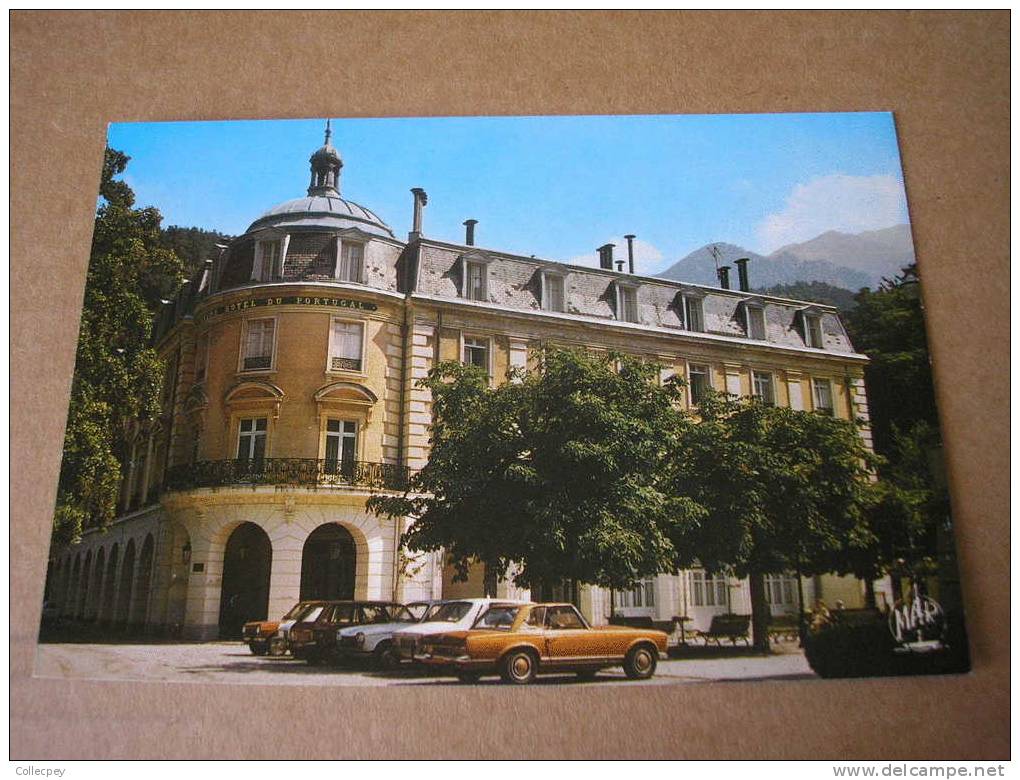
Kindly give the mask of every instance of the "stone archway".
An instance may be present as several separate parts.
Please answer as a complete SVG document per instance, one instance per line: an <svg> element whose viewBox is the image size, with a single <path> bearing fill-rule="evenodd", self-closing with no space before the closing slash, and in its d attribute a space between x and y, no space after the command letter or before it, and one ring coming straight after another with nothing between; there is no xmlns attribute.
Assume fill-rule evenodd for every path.
<svg viewBox="0 0 1020 780"><path fill-rule="evenodd" d="M73 565L67 585L66 595L62 609L62 615L70 617L76 617L75 610L77 602L80 578L81 560L80 552L75 556Z"/></svg>
<svg viewBox="0 0 1020 780"><path fill-rule="evenodd" d="M353 599L355 592L357 555L355 541L350 532L338 523L326 523L318 527L309 535L304 544L302 554L300 600L325 599Z"/></svg>
<svg viewBox="0 0 1020 780"><path fill-rule="evenodd" d="M147 623L148 603L151 587L154 552L154 539L150 532L144 539L138 561L137 572L134 585L134 592L130 610L131 614L129 622L134 627L142 628Z"/></svg>
<svg viewBox="0 0 1020 780"><path fill-rule="evenodd" d="M224 639L239 638L244 623L253 620L265 620L268 615L270 576L272 561L272 545L266 532L255 523L245 522L234 529L226 543L220 596L219 635Z"/></svg>
<svg viewBox="0 0 1020 780"><path fill-rule="evenodd" d="M75 615L76 618L83 618L87 617L88 598L90 593L93 554L91 550L87 550L81 572L80 584L76 600Z"/></svg>
<svg viewBox="0 0 1020 780"><path fill-rule="evenodd" d="M119 560L119 544L114 543L111 549L110 555L106 565L106 571L101 599L98 609L98 618L101 622L108 623L112 621L114 616L115 597L117 577L117 567Z"/></svg>
<svg viewBox="0 0 1020 780"><path fill-rule="evenodd" d="M128 622L131 603L132 589L134 578L136 551L134 539L130 539L127 544L121 566L120 582L114 619L115 624L123 625Z"/></svg>
<svg viewBox="0 0 1020 780"><path fill-rule="evenodd" d="M98 612L102 586L104 581L106 554L104 547L100 547L95 559L92 577L88 592L88 598L86 604L85 617L90 620L95 620L98 616Z"/></svg>

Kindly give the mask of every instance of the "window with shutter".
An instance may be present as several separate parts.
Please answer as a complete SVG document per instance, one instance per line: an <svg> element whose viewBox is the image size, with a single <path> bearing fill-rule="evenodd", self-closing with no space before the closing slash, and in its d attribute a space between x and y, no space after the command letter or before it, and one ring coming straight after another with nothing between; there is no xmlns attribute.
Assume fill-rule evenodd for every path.
<svg viewBox="0 0 1020 780"><path fill-rule="evenodd" d="M475 337L464 337L463 358L463 362L468 365L472 365L481 368L487 372L489 371L489 341L487 338Z"/></svg>
<svg viewBox="0 0 1020 780"><path fill-rule="evenodd" d="M335 276L339 280L361 283L363 279L364 244L342 241L340 248L340 255Z"/></svg>
<svg viewBox="0 0 1020 780"><path fill-rule="evenodd" d="M544 304L543 308L549 311L560 312L565 311L565 282L564 277L556 274L543 274L544 290Z"/></svg>
<svg viewBox="0 0 1020 780"><path fill-rule="evenodd" d="M830 380L818 378L812 378L812 386L814 405L815 410L830 415L834 413L832 391Z"/></svg>
<svg viewBox="0 0 1020 780"><path fill-rule="evenodd" d="M765 315L764 308L760 306L750 305L745 306L747 322L748 337L757 340L765 340L766 336Z"/></svg>
<svg viewBox="0 0 1020 780"><path fill-rule="evenodd" d="M243 370L247 371L256 370L266 370L272 368L275 325L275 319L247 320L247 328L245 350L243 362Z"/></svg>
<svg viewBox="0 0 1020 780"><path fill-rule="evenodd" d="M689 367L689 386L690 398L692 405L696 405L700 403L711 388L711 386L708 366L692 364Z"/></svg>
<svg viewBox="0 0 1020 780"><path fill-rule="evenodd" d="M339 320L333 320L332 327L329 369L333 371L350 371L361 372L363 367L363 345L364 323Z"/></svg>
<svg viewBox="0 0 1020 780"><path fill-rule="evenodd" d="M771 406L775 405L775 398L772 373L766 372L753 371L753 394L765 404Z"/></svg>
<svg viewBox="0 0 1020 780"><path fill-rule="evenodd" d="M470 300L483 301L487 300L487 270L485 264L476 262L465 261L465 297Z"/></svg>
<svg viewBox="0 0 1020 780"><path fill-rule="evenodd" d="M817 315L804 314L805 341L807 346L820 349L824 346L821 322L821 317Z"/></svg>
<svg viewBox="0 0 1020 780"><path fill-rule="evenodd" d="M704 332L703 302L701 298L692 296L684 296L684 326L686 330L693 332Z"/></svg>
<svg viewBox="0 0 1020 780"><path fill-rule="evenodd" d="M633 287L621 286L618 289L618 319L622 321L631 322L638 322L637 290Z"/></svg>

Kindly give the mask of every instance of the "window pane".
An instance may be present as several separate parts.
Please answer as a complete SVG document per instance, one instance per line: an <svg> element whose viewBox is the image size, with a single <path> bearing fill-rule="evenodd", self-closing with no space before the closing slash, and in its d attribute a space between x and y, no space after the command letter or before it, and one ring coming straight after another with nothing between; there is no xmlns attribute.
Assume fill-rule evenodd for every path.
<svg viewBox="0 0 1020 780"><path fill-rule="evenodd" d="M748 306L747 310L749 333L749 338L760 340L765 340L765 327L764 310L756 306Z"/></svg>
<svg viewBox="0 0 1020 780"><path fill-rule="evenodd" d="M338 265L336 277L341 280L347 281L360 282L362 277L363 246L359 244L344 243L342 244L341 257Z"/></svg>
<svg viewBox="0 0 1020 780"><path fill-rule="evenodd" d="M699 298L687 297L684 299L685 305L685 321L686 329L693 332L704 332L703 317L703 301Z"/></svg>
<svg viewBox="0 0 1020 780"><path fill-rule="evenodd" d="M552 311L564 311L564 281L562 277L553 275L547 275L545 279L547 287L547 308Z"/></svg>
<svg viewBox="0 0 1020 780"><path fill-rule="evenodd" d="M331 370L349 370L360 371L362 367L363 324L351 322L335 321L333 325L333 353L330 364Z"/></svg>
<svg viewBox="0 0 1020 780"><path fill-rule="evenodd" d="M340 437L335 435L327 435L326 442L326 450L325 454L326 460L330 463L335 463L339 458Z"/></svg>
<svg viewBox="0 0 1020 780"><path fill-rule="evenodd" d="M582 629L584 626L574 609L566 606L560 606L547 608L547 627L553 630L559 630Z"/></svg>
<svg viewBox="0 0 1020 780"><path fill-rule="evenodd" d="M814 379L813 384L815 408L820 411L831 412L833 408L831 386L828 380L820 379Z"/></svg>
<svg viewBox="0 0 1020 780"><path fill-rule="evenodd" d="M626 287L620 287L620 311L619 316L620 320L630 322L637 322L637 295L635 289Z"/></svg>
<svg viewBox="0 0 1020 780"><path fill-rule="evenodd" d="M341 421L331 419L327 421L327 431L334 432L340 432Z"/></svg>
<svg viewBox="0 0 1020 780"><path fill-rule="evenodd" d="M253 447L253 458L257 460L263 458L265 450L265 445L266 439L265 434L257 434L254 436Z"/></svg>
<svg viewBox="0 0 1020 780"><path fill-rule="evenodd" d="M485 300L485 268L483 264L466 262L467 284L467 298L474 300Z"/></svg>
<svg viewBox="0 0 1020 780"><path fill-rule="evenodd" d="M654 607L654 581L651 580L646 581L644 586L645 592L645 601L647 607Z"/></svg>
<svg viewBox="0 0 1020 780"><path fill-rule="evenodd" d="M710 386L707 366L690 365L690 387L691 403L698 404L703 399Z"/></svg>

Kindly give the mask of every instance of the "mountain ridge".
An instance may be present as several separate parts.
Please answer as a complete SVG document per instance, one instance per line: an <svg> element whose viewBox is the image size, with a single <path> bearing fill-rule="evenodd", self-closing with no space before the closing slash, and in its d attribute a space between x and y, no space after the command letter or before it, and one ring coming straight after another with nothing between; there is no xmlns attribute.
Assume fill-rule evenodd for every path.
<svg viewBox="0 0 1020 780"><path fill-rule="evenodd" d="M715 259L710 251L714 247L720 251L719 265L732 265L737 258L746 257L751 260L748 269L752 287L760 288L814 281L855 291L863 287L877 288L883 278L896 276L901 268L914 262L914 253L909 224L903 224L854 234L831 230L803 242L784 245L767 256L727 242L715 242L696 249L657 275L662 278L714 286L718 285ZM735 268L731 272L731 284L736 287Z"/></svg>

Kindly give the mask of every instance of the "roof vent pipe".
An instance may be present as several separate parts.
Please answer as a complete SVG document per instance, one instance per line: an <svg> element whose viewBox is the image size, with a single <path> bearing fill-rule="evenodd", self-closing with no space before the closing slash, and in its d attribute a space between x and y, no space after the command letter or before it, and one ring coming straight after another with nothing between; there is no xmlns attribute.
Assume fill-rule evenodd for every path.
<svg viewBox="0 0 1020 780"><path fill-rule="evenodd" d="M628 234L623 237L627 240L628 248L629 272L632 276L635 272L634 259L634 247L633 242L636 237L634 234Z"/></svg>
<svg viewBox="0 0 1020 780"><path fill-rule="evenodd" d="M717 271L720 285L722 289L730 289L730 281L729 276L730 266L721 266Z"/></svg>
<svg viewBox="0 0 1020 780"><path fill-rule="evenodd" d="M747 263L749 262L749 258L740 258L735 261L738 268L739 282L739 290L746 292L750 291L748 274L747 269Z"/></svg>
<svg viewBox="0 0 1020 780"><path fill-rule="evenodd" d="M465 244L468 246L475 246L475 226L479 221L475 219L468 219L463 223L466 228Z"/></svg>
<svg viewBox="0 0 1020 780"><path fill-rule="evenodd" d="M617 267L617 271L622 273L623 271L624 261L622 260L616 260L615 262Z"/></svg>
<svg viewBox="0 0 1020 780"><path fill-rule="evenodd" d="M615 245L610 243L608 243L598 248L600 259L600 267L605 270L613 270L613 249Z"/></svg>
<svg viewBox="0 0 1020 780"><path fill-rule="evenodd" d="M422 229L422 211L428 200L426 192L421 188L416 187L411 189L414 199L413 224L411 234L412 239L420 237Z"/></svg>

